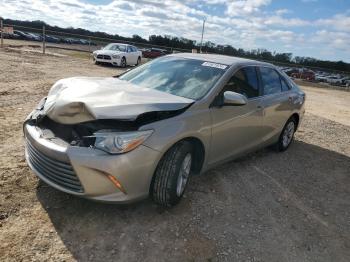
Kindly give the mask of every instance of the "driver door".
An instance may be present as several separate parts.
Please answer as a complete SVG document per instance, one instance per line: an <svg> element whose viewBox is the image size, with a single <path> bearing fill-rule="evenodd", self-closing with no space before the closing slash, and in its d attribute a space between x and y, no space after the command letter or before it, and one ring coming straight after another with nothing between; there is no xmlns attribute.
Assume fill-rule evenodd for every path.
<svg viewBox="0 0 350 262"><path fill-rule="evenodd" d="M256 148L262 143L262 139L264 132L262 132L263 110L262 105L261 90L258 79L256 68L253 65L240 69L235 73L224 87L219 96L223 96L224 91L231 91L239 93L246 96L248 100L247 105L237 106L217 106L211 107L212 125L212 135L209 164L213 164L241 154Z"/></svg>
<svg viewBox="0 0 350 262"><path fill-rule="evenodd" d="M134 51L133 47L130 46L129 45L127 50L129 59L128 63L129 65L133 65L136 64L137 60L137 52L134 52Z"/></svg>

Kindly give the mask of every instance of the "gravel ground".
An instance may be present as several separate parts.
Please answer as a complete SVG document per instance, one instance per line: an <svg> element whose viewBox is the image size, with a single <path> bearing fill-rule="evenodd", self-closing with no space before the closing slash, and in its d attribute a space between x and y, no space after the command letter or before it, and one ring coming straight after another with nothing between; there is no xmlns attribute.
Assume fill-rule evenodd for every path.
<svg viewBox="0 0 350 262"><path fill-rule="evenodd" d="M0 165L0 261L230 261L349 261L350 251L350 92L303 87L307 94L307 112L293 144L287 152L279 153L266 149L228 163L199 176L193 177L183 201L172 209L159 208L149 200L135 204L122 206L96 203L62 193L38 181L24 161L21 124L26 116L54 82L61 78L80 75L107 76L117 74L118 69L92 65L91 61L74 57L46 56L31 53L0 50L0 124L1 128Z"/></svg>

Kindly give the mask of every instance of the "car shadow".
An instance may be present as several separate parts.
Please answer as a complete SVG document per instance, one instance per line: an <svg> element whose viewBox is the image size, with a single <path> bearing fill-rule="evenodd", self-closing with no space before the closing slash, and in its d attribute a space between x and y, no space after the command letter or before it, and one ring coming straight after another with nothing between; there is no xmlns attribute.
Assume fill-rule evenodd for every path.
<svg viewBox="0 0 350 262"><path fill-rule="evenodd" d="M107 63L101 62L97 64L94 64L97 66L109 68L113 68L123 70L131 69L137 67L134 65L126 65L126 67L123 67L110 64L112 63Z"/></svg>
<svg viewBox="0 0 350 262"><path fill-rule="evenodd" d="M276 153L268 148L222 165L199 176L193 177L185 196L178 206L168 209L157 206L148 199L135 204L123 205L102 204L79 198L60 192L40 182L37 191L38 199L48 214L60 238L75 259L79 261L105 261L210 260L220 255L219 250L223 249L246 252L266 260L277 260L290 252L290 256L295 255L302 259L305 249L285 249L285 243L298 245L305 240L313 241L310 234L320 243L338 249L340 256L345 234L350 232L347 222L346 203L350 203L349 184L350 158L342 154L317 146L296 140L285 153ZM312 252L318 251L316 246L308 253L312 258ZM332 237L327 239L328 230L332 230ZM255 226L246 226L249 221ZM245 243L244 247L237 243Z"/></svg>

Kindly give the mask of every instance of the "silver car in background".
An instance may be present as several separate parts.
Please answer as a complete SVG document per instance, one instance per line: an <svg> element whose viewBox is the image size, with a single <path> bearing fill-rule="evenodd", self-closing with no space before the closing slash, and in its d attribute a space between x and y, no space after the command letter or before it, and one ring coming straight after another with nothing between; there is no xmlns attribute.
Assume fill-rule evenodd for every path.
<svg viewBox="0 0 350 262"><path fill-rule="evenodd" d="M286 75L271 64L221 55L195 54L174 54L159 58L129 71L117 77L104 78L88 77L77 77L60 80L52 87L47 96L28 117L24 124L24 130L26 145L25 153L28 164L39 178L56 189L78 196L105 202L125 203L145 198L149 196L157 203L166 206L172 206L178 203L183 195L191 175L201 173L219 164L260 148L272 145L280 152L288 148L304 114L305 94Z"/></svg>

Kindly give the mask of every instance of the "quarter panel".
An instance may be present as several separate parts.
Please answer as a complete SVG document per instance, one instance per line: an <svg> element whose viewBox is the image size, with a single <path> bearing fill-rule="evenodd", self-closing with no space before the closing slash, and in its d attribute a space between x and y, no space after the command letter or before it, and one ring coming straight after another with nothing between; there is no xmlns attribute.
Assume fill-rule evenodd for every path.
<svg viewBox="0 0 350 262"><path fill-rule="evenodd" d="M288 119L293 113L295 107L293 103L296 94L292 91L286 91L288 92L283 92L276 94L265 96L263 100L264 114L263 122L262 126L264 131L264 135L263 140L266 141L270 140L275 137L277 141L279 135Z"/></svg>

